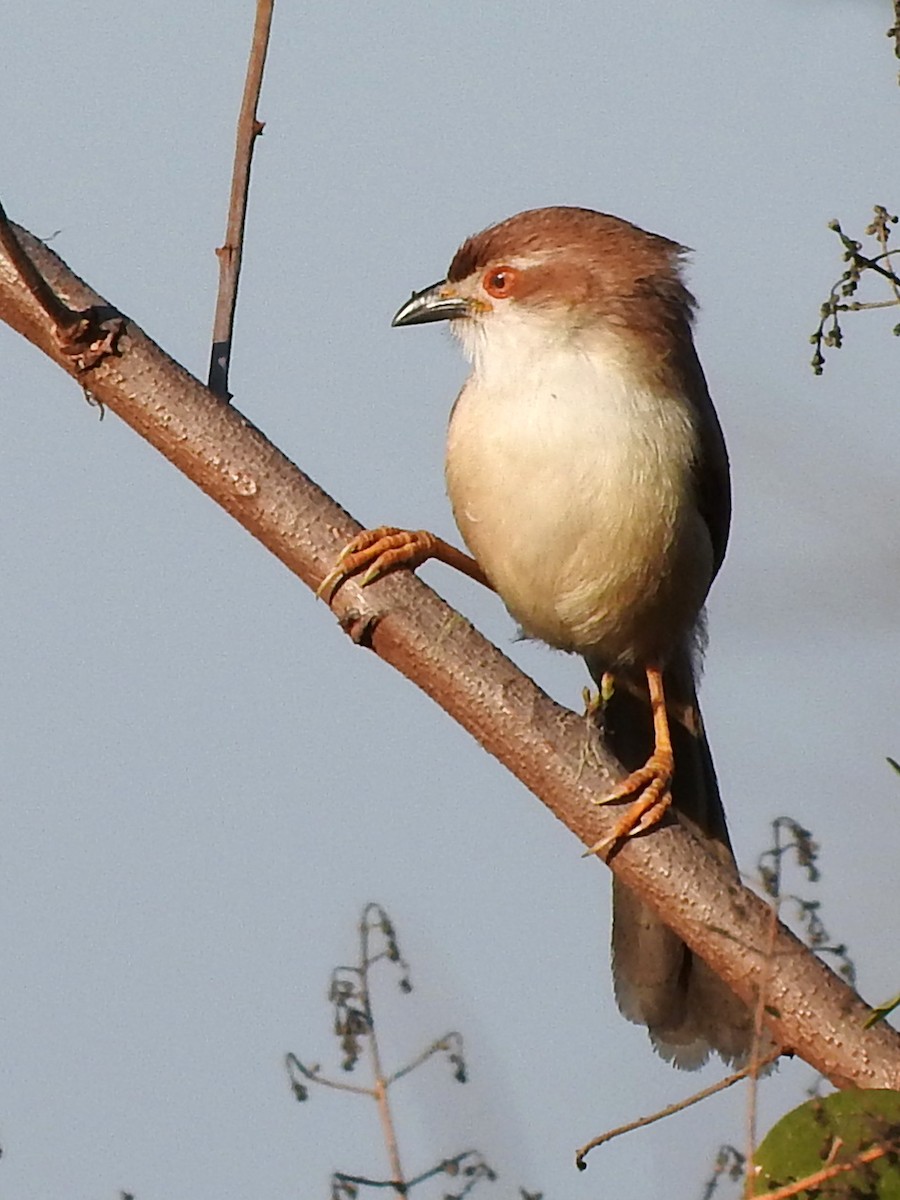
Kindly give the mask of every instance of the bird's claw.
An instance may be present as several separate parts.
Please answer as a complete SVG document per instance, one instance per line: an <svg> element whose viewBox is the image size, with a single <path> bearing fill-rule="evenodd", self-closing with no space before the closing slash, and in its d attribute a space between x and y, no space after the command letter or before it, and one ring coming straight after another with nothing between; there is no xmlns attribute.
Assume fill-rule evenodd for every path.
<svg viewBox="0 0 900 1200"><path fill-rule="evenodd" d="M330 603L337 589L351 576L365 568L365 572L359 582L360 586L366 587L391 570L403 567L414 569L430 556L434 539L427 531L410 531L392 527L383 526L374 529L362 531L349 541L340 552L333 568L319 586L316 592L317 597Z"/></svg>
<svg viewBox="0 0 900 1200"><path fill-rule="evenodd" d="M353 571L347 561L354 552L354 543L356 539L352 539L341 551L336 560L335 565L322 581L316 591L317 598L323 599L326 603L330 603L335 593L340 586Z"/></svg>
<svg viewBox="0 0 900 1200"><path fill-rule="evenodd" d="M674 767L672 755L654 753L642 767L633 772L623 780L607 795L593 802L603 805L621 800L633 795L635 799L611 832L585 851L585 856L602 853L616 845L621 840L649 830L661 822L672 801L670 788Z"/></svg>
<svg viewBox="0 0 900 1200"><path fill-rule="evenodd" d="M644 796L651 792L657 797L667 790L672 778L674 764L670 756L653 753L642 767L632 772L606 795L594 803L601 804L613 803L631 796L640 794L640 800L635 803L642 802Z"/></svg>

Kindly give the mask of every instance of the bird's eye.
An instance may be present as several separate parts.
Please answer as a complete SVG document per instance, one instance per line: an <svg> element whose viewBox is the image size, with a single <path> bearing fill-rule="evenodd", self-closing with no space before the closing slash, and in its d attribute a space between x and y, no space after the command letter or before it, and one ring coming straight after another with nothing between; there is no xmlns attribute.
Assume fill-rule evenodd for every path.
<svg viewBox="0 0 900 1200"><path fill-rule="evenodd" d="M513 291L517 275L515 268L506 266L490 269L484 276L483 283L484 290L493 297L499 299L509 297Z"/></svg>

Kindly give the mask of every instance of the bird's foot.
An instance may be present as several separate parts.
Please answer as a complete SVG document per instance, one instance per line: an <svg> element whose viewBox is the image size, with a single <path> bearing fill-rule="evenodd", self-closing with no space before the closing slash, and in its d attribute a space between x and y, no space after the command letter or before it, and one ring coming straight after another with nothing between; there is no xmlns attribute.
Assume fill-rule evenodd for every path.
<svg viewBox="0 0 900 1200"><path fill-rule="evenodd" d="M317 589L317 596L330 602L338 588L351 576L365 569L359 584L364 587L391 571L401 568L414 570L430 559L437 559L493 590L492 586L475 560L437 536L425 530L411 531L388 526L363 531L350 540L341 552L334 567Z"/></svg>
<svg viewBox="0 0 900 1200"><path fill-rule="evenodd" d="M670 787L674 769L674 758L670 751L656 750L647 761L644 766L634 771L623 780L607 795L595 802L601 804L613 803L631 796L636 797L610 834L606 836L589 848L585 853L590 855L606 851L624 839L646 831L660 823L672 802Z"/></svg>
<svg viewBox="0 0 900 1200"><path fill-rule="evenodd" d="M350 577L365 568L365 572L359 583L364 587L373 582L389 571L403 567L414 570L434 554L439 539L426 531L410 531L388 526L363 531L350 540L340 553L334 567L317 589L317 596L329 602L339 587Z"/></svg>

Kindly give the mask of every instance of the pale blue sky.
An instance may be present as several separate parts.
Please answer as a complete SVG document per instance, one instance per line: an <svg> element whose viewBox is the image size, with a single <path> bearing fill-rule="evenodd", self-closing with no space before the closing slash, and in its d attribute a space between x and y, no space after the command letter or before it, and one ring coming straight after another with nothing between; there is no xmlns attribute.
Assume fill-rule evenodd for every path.
<svg viewBox="0 0 900 1200"><path fill-rule="evenodd" d="M333 1063L325 989L331 965L351 958L360 906L377 898L395 919L418 989L385 1009L385 1049L401 1058L449 1027L465 1033L472 1083L461 1089L438 1067L407 1080L398 1095L403 1160L411 1173L475 1143L502 1174L479 1194L512 1197L519 1185L561 1197L697 1197L718 1143L744 1139L743 1097L734 1094L600 1151L584 1176L571 1166L577 1144L717 1077L718 1068L683 1077L655 1059L643 1033L617 1017L608 978L608 874L524 790L409 684L344 638L323 604L112 415L101 424L71 381L15 335L0 327L3 428L0 888L5 978L0 1001L0 1181L9 1200L101 1200L127 1188L141 1200L234 1200L325 1196L330 1169L386 1173L373 1110L330 1092L297 1107L280 1067L285 1050ZM823 843L821 897L834 935L851 943L868 999L896 992L898 916L885 895L894 885L900 790L883 757L900 752L896 691L900 418L891 313L847 321L848 346L814 380L807 338L839 261L829 217L860 230L874 202L898 206L896 71L887 2L651 3L293 5L279 3L263 98L232 383L237 406L363 522L407 524L455 537L441 478L443 428L465 366L445 330L391 330L390 316L411 291L438 278L464 235L527 206L569 202L611 211L696 248L690 279L702 306L697 339L732 452L736 510L732 547L714 594L704 705L740 861L751 870L775 815L788 811ZM0 95L3 204L192 371L205 373L236 115L252 18L251 3L30 3L6 14ZM579 705L581 664L519 642L497 600L435 566L422 573L565 704ZM763 1122L799 1100L812 1072L789 1064L764 1091Z"/></svg>

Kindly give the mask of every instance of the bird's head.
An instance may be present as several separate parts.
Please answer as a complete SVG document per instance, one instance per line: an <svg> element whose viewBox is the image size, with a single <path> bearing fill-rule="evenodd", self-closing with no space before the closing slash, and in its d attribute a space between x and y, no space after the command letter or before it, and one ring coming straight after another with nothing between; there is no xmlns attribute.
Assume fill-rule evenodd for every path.
<svg viewBox="0 0 900 1200"><path fill-rule="evenodd" d="M393 326L405 326L447 319L475 363L492 343L517 344L523 349L571 342L589 350L595 338L613 339L624 351L660 364L669 358L674 344L689 336L694 301L680 277L683 246L614 217L578 207L552 207L522 212L467 239L455 254L445 279L413 295L394 316Z"/></svg>

